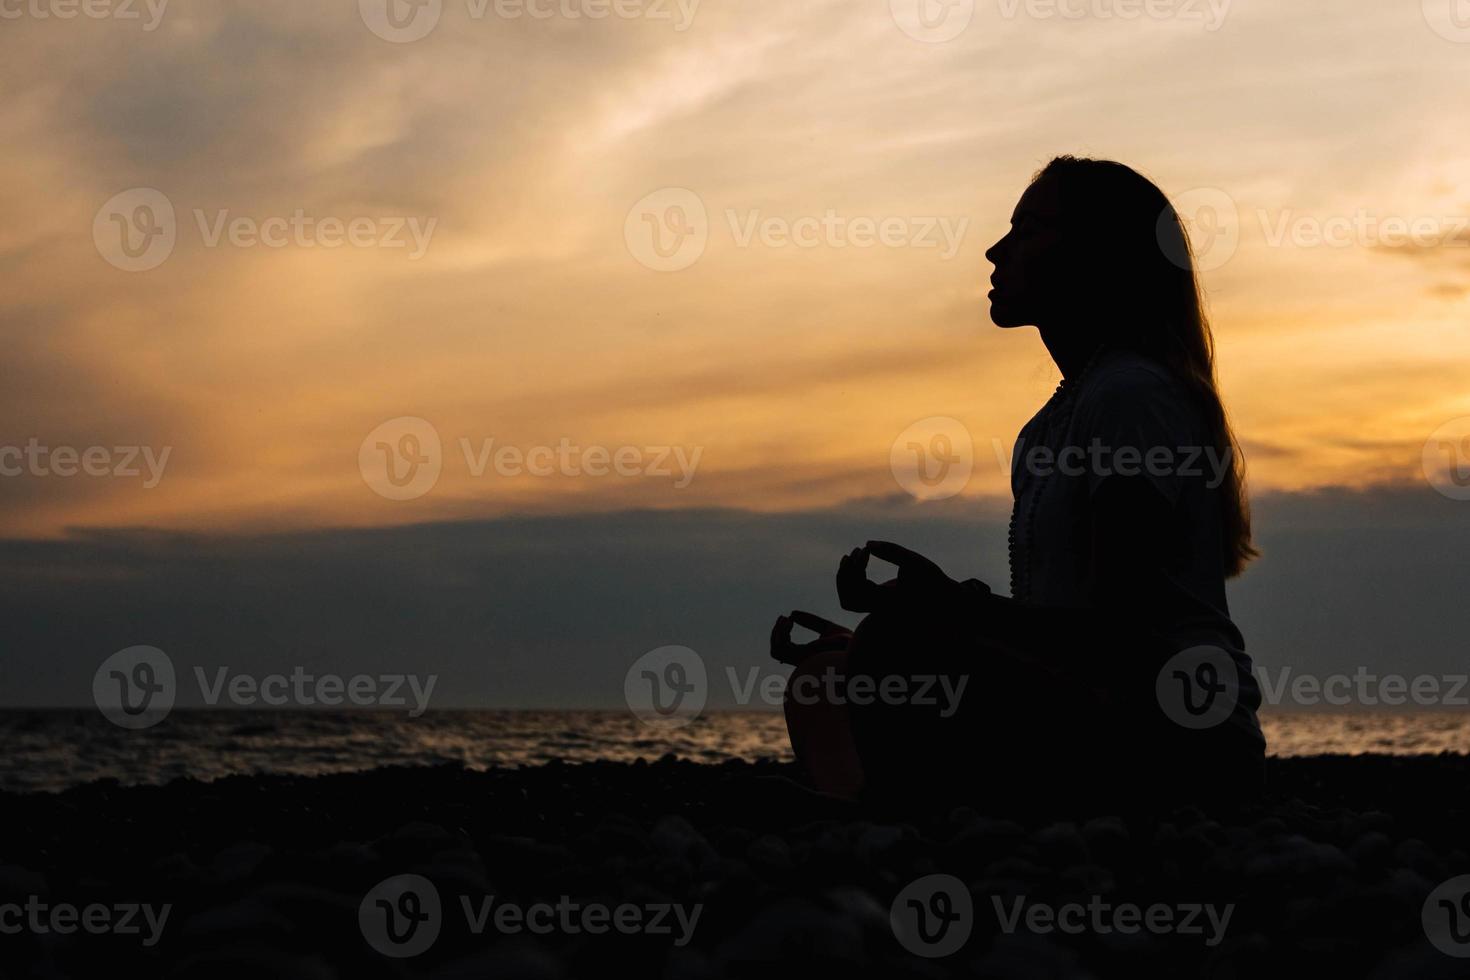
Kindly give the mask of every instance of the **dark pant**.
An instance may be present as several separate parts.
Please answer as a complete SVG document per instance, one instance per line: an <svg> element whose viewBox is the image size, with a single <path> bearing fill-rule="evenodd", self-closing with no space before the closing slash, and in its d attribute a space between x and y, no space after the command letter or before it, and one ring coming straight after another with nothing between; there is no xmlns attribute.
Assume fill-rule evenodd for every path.
<svg viewBox="0 0 1470 980"><path fill-rule="evenodd" d="M961 615L927 610L869 615L858 629L848 661L849 712L869 796L876 801L924 803L974 801L992 810L1058 809L1113 810L1176 803L1228 804L1249 801L1263 790L1264 746L1228 722L1201 731L1182 727L1168 718L1155 698L1156 671L1170 653L1158 639L1098 634L1096 650L1066 651L1050 658L1045 650L1020 651L999 645ZM1065 671L1049 665L1061 662L1107 664L1107 671ZM956 701L945 693L963 691Z"/></svg>

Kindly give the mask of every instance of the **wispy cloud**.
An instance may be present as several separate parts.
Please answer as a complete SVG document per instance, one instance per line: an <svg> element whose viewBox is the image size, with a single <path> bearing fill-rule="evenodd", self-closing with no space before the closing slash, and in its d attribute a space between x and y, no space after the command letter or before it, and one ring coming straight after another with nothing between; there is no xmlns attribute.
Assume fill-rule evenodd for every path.
<svg viewBox="0 0 1470 980"><path fill-rule="evenodd" d="M1442 94L1458 84L1464 51L1432 33L1414 8L1344 17L1325 1L1284 8L1232 5L1218 30L1181 18L1059 20L982 5L968 31L941 45L908 37L882 4L699 4L686 31L658 21L476 18L455 2L423 41L391 44L367 30L354 5L221 2L169 6L155 31L87 18L7 21L1 45L0 324L6 343L2 444L172 446L168 477L149 491L121 480L0 479L5 531L46 536L74 524L188 527L402 523L523 508L597 510L626 506L804 507L890 492L890 443L915 418L960 417L983 449L1011 438L1056 381L1033 335L994 333L984 318L984 256L1030 174L1054 152L1090 152L1135 162L1176 195L1208 185L1236 200L1244 229L1237 254L1207 277L1231 408L1249 443L1279 447L1254 456L1252 482L1261 489L1405 478L1429 430L1465 405L1461 391L1470 345L1457 325L1457 252L1411 250L1421 263L1380 262L1375 248L1267 244L1256 215L1435 214L1463 200L1467 137L1445 124ZM425 500L395 506L366 491L355 460L360 441L381 421L406 414L433 420L447 439L703 446L702 477L678 497L645 482L476 482L453 470ZM389 248L211 244L208 228L295 218L305 220L410 219L436 223L421 259ZM158 189L176 209L178 241L162 266L131 274L110 266L93 242L93 219L109 197L136 186ZM692 190L709 216L704 255L682 272L656 272L639 263L623 235L633 203L664 187ZM739 228L826 218L965 221L953 258L920 247L741 242ZM971 497L1004 495L1004 474L986 467Z"/></svg>

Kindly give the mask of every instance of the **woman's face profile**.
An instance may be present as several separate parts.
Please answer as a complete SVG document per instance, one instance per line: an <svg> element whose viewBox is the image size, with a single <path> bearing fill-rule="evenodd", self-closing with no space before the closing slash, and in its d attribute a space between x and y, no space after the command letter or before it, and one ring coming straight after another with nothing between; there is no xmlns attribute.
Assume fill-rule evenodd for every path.
<svg viewBox="0 0 1470 980"><path fill-rule="evenodd" d="M1059 274L1064 265L1059 201L1053 181L1044 178L1033 183L1023 194L1014 210L1009 231L986 252L986 257L995 267L990 277L993 288L988 292L991 320L1001 328L1035 325L1046 317L1047 310L1062 295Z"/></svg>

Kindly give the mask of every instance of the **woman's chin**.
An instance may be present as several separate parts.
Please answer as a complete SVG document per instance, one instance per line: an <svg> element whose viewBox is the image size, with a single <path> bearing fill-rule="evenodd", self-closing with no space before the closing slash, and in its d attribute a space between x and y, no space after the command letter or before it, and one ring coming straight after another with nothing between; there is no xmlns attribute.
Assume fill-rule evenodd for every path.
<svg viewBox="0 0 1470 980"><path fill-rule="evenodd" d="M990 307L990 318L997 327L1004 329L1011 329L1025 325L1024 320L1016 316L1013 311L1007 310L1004 305L992 300Z"/></svg>

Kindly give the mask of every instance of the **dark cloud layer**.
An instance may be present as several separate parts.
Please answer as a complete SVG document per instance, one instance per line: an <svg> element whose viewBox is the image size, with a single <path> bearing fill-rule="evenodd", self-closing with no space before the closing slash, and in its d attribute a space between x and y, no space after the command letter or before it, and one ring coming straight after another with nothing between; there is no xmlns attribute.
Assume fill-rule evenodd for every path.
<svg viewBox="0 0 1470 980"><path fill-rule="evenodd" d="M164 648L187 677L196 666L251 672L430 673L440 675L435 706L619 706L625 670L643 652L670 643L695 648L721 680L725 669L771 668L763 648L772 617L797 606L851 621L837 610L830 579L840 552L871 537L893 538L932 555L953 573L1005 586L1005 520L997 508L869 502L826 511L771 515L722 510L559 516L226 538L129 531L85 533L65 540L0 542L0 613L7 625L0 660L0 703L7 705L87 704L96 665L121 647L144 643ZM1470 577L1470 505L1442 499L1427 488L1266 496L1256 506L1263 558L1231 588L1234 612L1259 663L1317 672L1464 673ZM722 680L714 685L718 704L730 686Z"/></svg>

